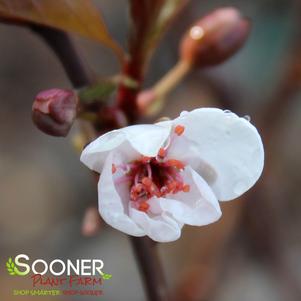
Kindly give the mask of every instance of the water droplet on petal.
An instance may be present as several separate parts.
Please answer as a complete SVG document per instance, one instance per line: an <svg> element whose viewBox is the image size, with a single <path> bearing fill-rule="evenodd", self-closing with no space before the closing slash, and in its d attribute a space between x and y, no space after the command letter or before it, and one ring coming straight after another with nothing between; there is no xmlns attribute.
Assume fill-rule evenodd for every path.
<svg viewBox="0 0 301 301"><path fill-rule="evenodd" d="M188 114L188 111L183 111L180 113L180 117L182 117Z"/></svg>
<svg viewBox="0 0 301 301"><path fill-rule="evenodd" d="M224 113L228 114L233 112L229 110L224 110Z"/></svg>
<svg viewBox="0 0 301 301"><path fill-rule="evenodd" d="M245 115L244 117L243 115L243 118L250 122L251 121L251 117L249 115Z"/></svg>
<svg viewBox="0 0 301 301"><path fill-rule="evenodd" d="M197 25L191 28L189 33L191 38L194 40L199 40L203 37L205 33L203 28L201 26Z"/></svg>

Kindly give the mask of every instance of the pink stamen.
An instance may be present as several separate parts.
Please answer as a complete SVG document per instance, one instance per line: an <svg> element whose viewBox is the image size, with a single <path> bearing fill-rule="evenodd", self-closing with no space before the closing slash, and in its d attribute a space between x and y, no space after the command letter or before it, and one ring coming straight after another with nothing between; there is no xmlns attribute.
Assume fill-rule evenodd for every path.
<svg viewBox="0 0 301 301"><path fill-rule="evenodd" d="M167 147L166 149L164 148L160 148L159 153L158 151L158 155L160 158L164 158L165 157L167 152Z"/></svg>
<svg viewBox="0 0 301 301"><path fill-rule="evenodd" d="M183 192L189 192L190 190L190 185L186 184L183 186Z"/></svg>
<svg viewBox="0 0 301 301"><path fill-rule="evenodd" d="M185 165L184 163L178 160L174 159L170 159L165 162L165 163L167 166L174 167L180 170L184 169Z"/></svg>
<svg viewBox="0 0 301 301"><path fill-rule="evenodd" d="M150 187L153 183L151 179L148 177L144 177L142 180L142 184L146 186L146 187Z"/></svg>
<svg viewBox="0 0 301 301"><path fill-rule="evenodd" d="M136 186L138 183L140 174L137 172L135 176L134 182Z"/></svg>
<svg viewBox="0 0 301 301"><path fill-rule="evenodd" d="M148 164L146 165L148 177L151 178L152 178L152 172L150 164Z"/></svg>
<svg viewBox="0 0 301 301"><path fill-rule="evenodd" d="M143 201L145 202L141 202L138 208L140 211L147 212L148 208L149 209L150 206L147 202Z"/></svg>

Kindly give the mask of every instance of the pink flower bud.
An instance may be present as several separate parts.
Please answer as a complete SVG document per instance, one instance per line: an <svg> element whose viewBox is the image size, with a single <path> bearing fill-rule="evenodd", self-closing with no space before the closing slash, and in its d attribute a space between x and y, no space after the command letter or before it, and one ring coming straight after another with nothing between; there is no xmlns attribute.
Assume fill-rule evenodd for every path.
<svg viewBox="0 0 301 301"><path fill-rule="evenodd" d="M194 24L184 36L180 45L180 51L181 59L188 62L194 67L203 67L215 65L223 62L239 50L246 40L250 31L250 22L245 18L243 18L238 10L234 8L229 7L227 8L220 8L210 13Z"/></svg>
<svg viewBox="0 0 301 301"><path fill-rule="evenodd" d="M138 108L141 113L145 113L146 110L149 109L149 108L155 100L156 99L156 95L154 91L152 89L148 89L140 92L137 97L137 104Z"/></svg>
<svg viewBox="0 0 301 301"><path fill-rule="evenodd" d="M50 89L41 92L37 95L34 101L32 108L32 117L33 121L40 130L47 134L54 136L66 136L70 129L76 116L77 110L78 99L76 94L73 90L57 89Z"/></svg>
<svg viewBox="0 0 301 301"><path fill-rule="evenodd" d="M102 226L102 222L97 208L95 207L90 207L86 209L82 223L82 234L85 236L90 237L95 235L100 231Z"/></svg>

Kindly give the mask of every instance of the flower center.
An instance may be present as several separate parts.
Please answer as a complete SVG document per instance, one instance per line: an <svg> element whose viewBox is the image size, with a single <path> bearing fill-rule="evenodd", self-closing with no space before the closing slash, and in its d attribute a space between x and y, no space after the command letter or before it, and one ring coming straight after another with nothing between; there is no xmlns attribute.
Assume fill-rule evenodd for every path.
<svg viewBox="0 0 301 301"><path fill-rule="evenodd" d="M117 166L113 163L112 170L113 175L120 168L125 174L115 180L115 184L119 184L123 182L128 182L130 191L130 199L134 207L140 211L147 212L150 206L149 205L148 200L154 197L164 197L168 194L174 194L180 192L189 192L190 186L184 183L181 173L185 166L184 163L176 159L167 159L166 157L171 141L168 141L167 145L163 148L160 149L156 157L148 157L142 156L139 159L127 164ZM174 128L174 135L169 139L172 140L177 136L181 136L184 131L184 126L179 125Z"/></svg>

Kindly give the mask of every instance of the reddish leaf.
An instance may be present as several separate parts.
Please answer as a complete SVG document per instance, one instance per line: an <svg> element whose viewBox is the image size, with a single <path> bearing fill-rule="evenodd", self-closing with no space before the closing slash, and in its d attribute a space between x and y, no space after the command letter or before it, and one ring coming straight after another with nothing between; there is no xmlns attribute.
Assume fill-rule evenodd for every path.
<svg viewBox="0 0 301 301"><path fill-rule="evenodd" d="M56 28L62 30L77 33L83 36L97 40L109 47L116 53L119 58L123 57L123 52L116 42L111 37L97 9L90 0L0 0L0 19L13 22L30 22Z"/></svg>

